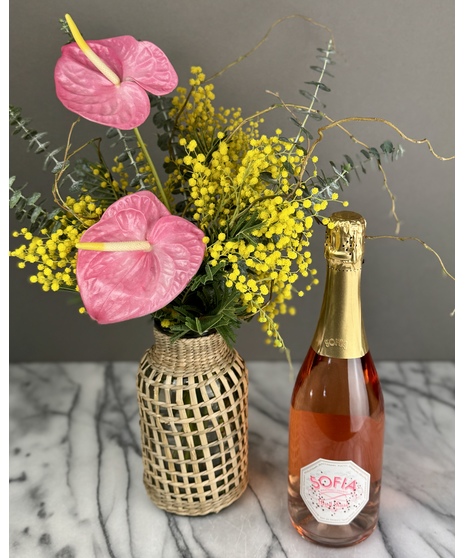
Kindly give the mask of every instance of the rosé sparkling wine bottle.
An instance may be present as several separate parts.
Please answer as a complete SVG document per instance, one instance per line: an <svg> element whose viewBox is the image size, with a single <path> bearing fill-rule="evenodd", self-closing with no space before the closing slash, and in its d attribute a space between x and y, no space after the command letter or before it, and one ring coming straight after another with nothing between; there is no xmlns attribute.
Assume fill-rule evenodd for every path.
<svg viewBox="0 0 465 558"><path fill-rule="evenodd" d="M325 245L325 257L327 261L325 290L319 320L311 346L298 374L292 395L289 426L288 503L291 522L301 536L317 544L335 547L349 546L361 542L371 534L377 525L380 500L384 435L384 403L380 381L367 344L361 307L361 271L363 259L366 222L359 214L349 211L333 213L327 226Z"/></svg>

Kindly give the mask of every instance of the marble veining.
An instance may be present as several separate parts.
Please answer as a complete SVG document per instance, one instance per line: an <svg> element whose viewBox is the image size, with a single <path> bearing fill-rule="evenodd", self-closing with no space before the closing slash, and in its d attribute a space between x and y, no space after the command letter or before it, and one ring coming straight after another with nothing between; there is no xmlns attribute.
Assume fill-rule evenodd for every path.
<svg viewBox="0 0 465 558"><path fill-rule="evenodd" d="M10 471L9 558L304 558L447 558L455 556L455 537L454 364L450 362L382 362L377 364L382 383L386 406L386 427L380 519L378 528L366 541L353 547L334 549L317 546L302 539L291 526L287 512L287 429L289 405L293 382L286 363L248 362L250 386L249 399L249 487L237 502L217 514L191 518L165 513L151 503L143 486L135 380L138 363L112 363L10 364Z"/></svg>

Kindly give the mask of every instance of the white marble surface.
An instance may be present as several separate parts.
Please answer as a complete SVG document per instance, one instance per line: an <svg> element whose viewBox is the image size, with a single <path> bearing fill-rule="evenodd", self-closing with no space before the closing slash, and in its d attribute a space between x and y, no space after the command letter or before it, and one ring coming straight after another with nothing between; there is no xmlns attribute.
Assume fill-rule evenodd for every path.
<svg viewBox="0 0 465 558"><path fill-rule="evenodd" d="M148 498L143 487L135 381L137 363L116 363L10 364L10 503L9 558L278 558L282 557L345 558L446 558L455 556L454 362L377 363L387 405L384 467L379 527L366 541L353 547L334 549L317 546L299 537L290 524L287 513L287 423L292 381L285 363L248 362L250 382L249 410L250 479L248 489L238 501L218 514L195 518L186 518L165 513L154 506Z"/></svg>

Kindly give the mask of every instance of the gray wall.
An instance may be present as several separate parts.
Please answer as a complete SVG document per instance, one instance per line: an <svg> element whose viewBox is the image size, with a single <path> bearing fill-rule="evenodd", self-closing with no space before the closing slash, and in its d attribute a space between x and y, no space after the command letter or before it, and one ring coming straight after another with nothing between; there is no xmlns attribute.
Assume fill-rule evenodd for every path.
<svg viewBox="0 0 465 558"><path fill-rule="evenodd" d="M127 34L156 43L166 52L178 72L181 84L186 83L191 65L201 65L209 76L254 46L274 21L283 16L300 13L332 28L338 51L332 79L327 79L333 90L325 95L328 113L333 119L349 116L377 116L391 121L411 138L429 138L436 152L447 157L454 154L454 3L450 0L354 0L347 2L332 0L169 0L82 0L64 3L60 0L17 0L10 3L10 103L21 106L25 116L32 117L35 129L47 131L53 146L64 144L73 116L55 99L53 71L63 40L57 21L68 9L86 38L95 39ZM367 242L363 281L363 306L368 339L373 356L378 360L454 360L454 282L444 276L435 257L416 242L373 240ZM138 360L152 341L150 321L143 318L120 324L101 326L78 314L64 293L45 293L27 281L28 272L16 269L16 260L10 259L10 361L47 361ZM326 33L296 18L278 26L259 50L216 81L217 102L226 106L242 106L246 115L273 102L266 90L279 92L286 101L301 102L298 90L314 77L308 67L315 62L316 48L326 46ZM423 146L401 141L406 153L401 160L385 166L391 188L396 195L402 235L419 237L440 254L447 269L454 275L454 162L440 162ZM315 229L312 249L321 284L297 302L298 315L282 321L282 333L296 362L306 354L317 319L323 290L325 265L322 253L323 229ZM373 169L346 191L351 209L365 215L370 235L394 234L395 224L390 215L390 202L379 173ZM26 152L24 143L15 136L10 143L10 175L16 175L18 185L27 182L32 191L40 190L51 200L51 174L41 170L42 158ZM266 345L258 323L253 322L241 328L237 348L246 359L282 360L285 356ZM322 164L341 161L344 153L355 155L358 147L336 130L328 132L317 153ZM395 142L400 138L384 125L353 124L351 131L367 144L377 146L386 138ZM84 122L74 142L104 133L101 127ZM141 128L146 140L155 131L149 122ZM279 113L279 124L285 122L285 114ZM12 216L11 229L18 228Z"/></svg>

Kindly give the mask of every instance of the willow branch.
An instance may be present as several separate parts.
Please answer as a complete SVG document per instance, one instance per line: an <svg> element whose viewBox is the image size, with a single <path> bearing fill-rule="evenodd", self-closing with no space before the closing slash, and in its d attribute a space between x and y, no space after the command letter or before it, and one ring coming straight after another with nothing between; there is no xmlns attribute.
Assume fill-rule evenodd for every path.
<svg viewBox="0 0 465 558"><path fill-rule="evenodd" d="M352 134L343 128L341 124L348 122L376 122L381 123L390 127L404 139L410 143L419 144L426 144L429 150L433 155L433 156L442 161L449 161L455 159L455 156L444 157L437 154L433 148L430 141L426 138L422 139L415 139L408 136L395 125L386 119L375 117L348 117L333 121L328 116L323 113L320 113L327 119L331 121L328 125L321 127L317 131L319 137L312 143L312 151L323 138L324 132L334 127L337 127L341 129L351 137L355 141L357 141Z"/></svg>
<svg viewBox="0 0 465 558"><path fill-rule="evenodd" d="M292 14L277 20L273 23L259 42L251 49L226 66L210 77L206 79L206 83L218 77L237 64L252 54L264 44L275 27L285 21L290 19L299 18L325 30L330 34L332 44L335 49L335 42L333 34L330 28L325 25L318 22L311 18L298 14Z"/></svg>
<svg viewBox="0 0 465 558"><path fill-rule="evenodd" d="M60 195L58 183L66 168L68 162L70 158L69 151L71 147L71 136L75 126L76 126L80 119L78 119L72 123L67 139L64 155L63 166L61 170L55 175L54 182L52 189L52 192L55 203L60 207L66 211L70 210Z"/></svg>
<svg viewBox="0 0 465 558"><path fill-rule="evenodd" d="M252 54L264 44L275 27L285 21L290 19L299 18L325 30L329 33L331 45L335 48L335 40L331 29L325 25L318 22L311 18L298 14L292 14L277 20L273 23L259 42L254 47L244 54L239 57L205 80L205 83L212 81L243 60ZM186 95L186 99L176 115L174 121L174 126L170 137L173 137L178 121L186 106L188 101L192 94L194 87L191 87ZM273 109L271 108L256 114L253 118L255 118L262 114L268 112Z"/></svg>
<svg viewBox="0 0 465 558"><path fill-rule="evenodd" d="M303 175L310 159L318 143L322 141L326 131L336 127L348 135L351 140L355 143L369 150L369 146L360 140L349 131L342 124L349 122L377 122L388 126L395 130L402 138L411 143L418 144L426 144L430 152L433 156L442 161L449 161L455 159L455 156L445 157L437 154L433 148L431 143L427 138L421 139L417 139L407 136L404 132L391 122L385 119L374 117L348 117L338 120L334 120L326 114L311 108L311 112L319 113L323 117L331 123L321 127L317 131L319 137L312 142L307 143L307 153L302 162L302 170L299 179L302 182ZM232 133L249 121L277 108L285 108L293 117L297 119L296 114L290 109L295 109L308 111L308 107L292 104L285 103L281 98L279 93L267 92L280 100L279 104L273 105L267 109L257 112L253 115L243 120ZM391 212L396 222L396 234L398 234L400 227L400 221L397 215L396 210L395 197L388 184L386 173L379 160L377 163L379 169L383 176L383 184L391 200Z"/></svg>
<svg viewBox="0 0 465 558"><path fill-rule="evenodd" d="M419 238L415 237L402 237L390 235L381 235L377 236L366 236L366 239L370 240L375 239L392 239L400 241L404 241L413 240L421 244L424 248L433 253L438 260L444 273L450 278L455 281L455 278L447 270L442 260L436 251Z"/></svg>
<svg viewBox="0 0 465 558"><path fill-rule="evenodd" d="M400 220L397 214L396 207L395 197L388 184L387 177L384 169L380 161L377 161L377 166L383 177L383 184L390 198L391 202L391 213L396 223L396 228L395 232L397 235L400 231ZM349 136L351 140L365 148L369 149L368 145L358 139L351 133L340 124L340 121L335 121L325 114L322 115L328 120ZM311 147L309 151L313 151L314 147ZM321 127L318 131L319 135L320 134ZM330 125L324 128L328 129ZM402 137L406 137L403 133Z"/></svg>
<svg viewBox="0 0 465 558"><path fill-rule="evenodd" d="M68 136L65 151L64 153L63 166L55 176L52 192L55 203L64 210L71 213L80 220L71 209L71 208L67 206L60 194L59 189L59 181L66 170L71 159L78 153L86 147L96 141L100 142L100 138L95 138L88 141L77 149L70 153L71 145L71 137L75 126L79 123L80 119L79 118L72 123Z"/></svg>

